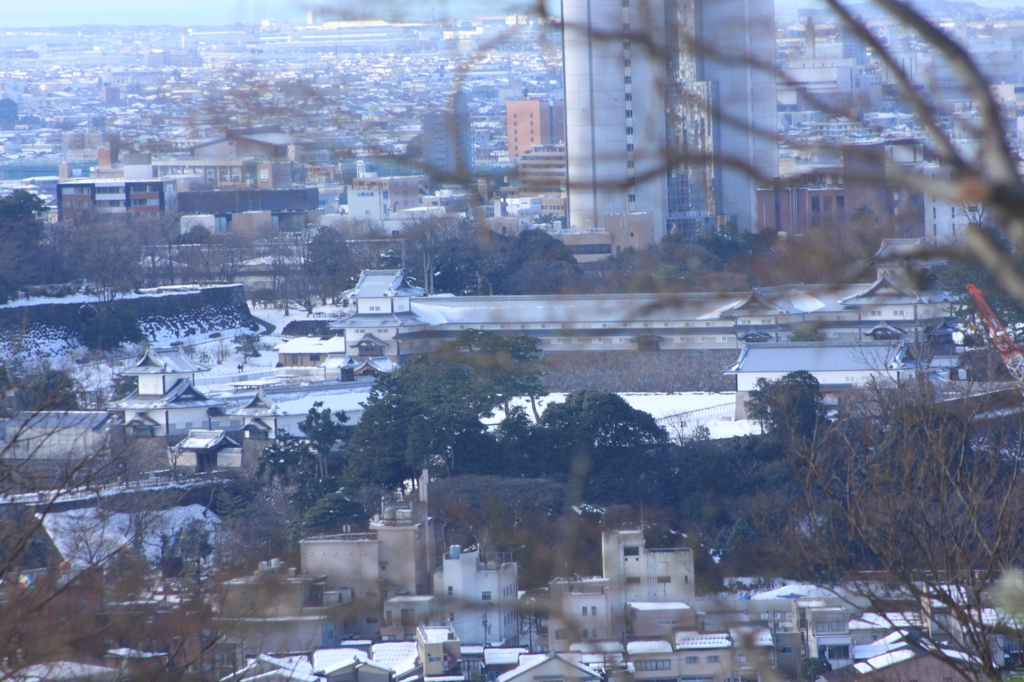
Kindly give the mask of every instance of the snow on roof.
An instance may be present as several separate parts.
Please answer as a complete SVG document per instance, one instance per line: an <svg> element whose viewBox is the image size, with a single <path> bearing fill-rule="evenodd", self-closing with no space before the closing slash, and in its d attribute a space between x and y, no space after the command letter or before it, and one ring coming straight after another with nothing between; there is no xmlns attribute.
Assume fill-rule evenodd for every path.
<svg viewBox="0 0 1024 682"><path fill-rule="evenodd" d="M241 447L240 444L227 436L224 430L191 429L186 437L174 447L177 450L209 450L223 444L227 447Z"/></svg>
<svg viewBox="0 0 1024 682"><path fill-rule="evenodd" d="M657 321L700 319L707 317L717 317L722 308L734 305L740 297L745 298L750 294L708 294L663 296L652 294L648 295L516 296L487 296L431 297L415 299L411 302L411 309L417 316L434 325L443 324L549 323L559 324L563 323Z"/></svg>
<svg viewBox="0 0 1024 682"><path fill-rule="evenodd" d="M274 401L268 397L262 388L258 388L255 395L242 406L230 413L234 415L247 416L267 416L282 413Z"/></svg>
<svg viewBox="0 0 1024 682"><path fill-rule="evenodd" d="M486 666L496 665L501 666L518 665L520 656L529 652L526 648L488 648L484 650L484 661Z"/></svg>
<svg viewBox="0 0 1024 682"><path fill-rule="evenodd" d="M373 661L391 668L394 672L396 677L400 677L413 671L417 666L417 642L385 642L374 644L371 651L371 657Z"/></svg>
<svg viewBox="0 0 1024 682"><path fill-rule="evenodd" d="M780 344L770 343L748 345L743 350L738 361L725 371L729 373L760 372L787 372L802 370L813 372L834 371L883 371L887 369L895 369L902 365L902 354L905 348L905 343L810 343L789 342Z"/></svg>
<svg viewBox="0 0 1024 682"><path fill-rule="evenodd" d="M398 364L393 361L389 358L385 356L373 357L362 359L364 360L360 366L356 368L356 371L361 371L365 366L370 366L378 371L386 373L394 371L398 368Z"/></svg>
<svg viewBox="0 0 1024 682"><path fill-rule="evenodd" d="M312 666L313 670L318 671L324 670L330 666L334 666L338 664L346 664L353 661L364 661L370 658L363 650L351 648L325 648L314 651L312 655Z"/></svg>
<svg viewBox="0 0 1024 682"><path fill-rule="evenodd" d="M895 631L871 643L862 645L854 645L852 648L852 655L854 660L867 660L895 650L901 649L907 646L905 639L905 633L901 631Z"/></svg>
<svg viewBox="0 0 1024 682"><path fill-rule="evenodd" d="M210 370L208 366L194 362L179 348L149 348L134 366L120 373L127 375L156 374L204 372Z"/></svg>
<svg viewBox="0 0 1024 682"><path fill-rule="evenodd" d="M299 682L322 682L322 678L314 676L312 667L305 656L290 656L276 657L265 654L260 654L257 659L253 660L248 666L233 675L229 679L256 681Z"/></svg>
<svg viewBox="0 0 1024 682"><path fill-rule="evenodd" d="M727 633L700 633L693 631L680 631L675 634L675 650L703 649L713 649L730 648L733 642Z"/></svg>
<svg viewBox="0 0 1024 682"><path fill-rule="evenodd" d="M141 659L167 657L167 654L162 652L147 652L129 648L115 648L107 651L105 655L109 657L132 659Z"/></svg>
<svg viewBox="0 0 1024 682"><path fill-rule="evenodd" d="M672 645L665 641L658 640L654 641L632 641L627 643L627 652L631 655L657 653L671 653L673 649Z"/></svg>
<svg viewBox="0 0 1024 682"><path fill-rule="evenodd" d="M283 400L277 403L280 415L306 415L316 402L323 403L323 408L328 408L335 412L362 412L364 408L363 403L369 396L369 391L365 390L360 392L349 392L311 395L289 400Z"/></svg>
<svg viewBox="0 0 1024 682"><path fill-rule="evenodd" d="M842 595L837 591L829 588L817 586L809 583L791 583L773 589L749 595L752 600L776 599L828 598L834 598Z"/></svg>
<svg viewBox="0 0 1024 682"><path fill-rule="evenodd" d="M611 653L581 653L576 655L578 662L591 668L598 671L613 670L618 670L624 663L624 657L623 653L613 652Z"/></svg>
<svg viewBox="0 0 1024 682"><path fill-rule="evenodd" d="M418 629L422 634L425 643L435 644L449 641L450 630L446 627L433 627L423 626Z"/></svg>
<svg viewBox="0 0 1024 682"><path fill-rule="evenodd" d="M99 430L108 424L111 414L105 411L28 411L19 413L2 424L5 429L15 428L19 429L34 428L57 429L89 429L95 431Z"/></svg>
<svg viewBox="0 0 1024 682"><path fill-rule="evenodd" d="M556 653L551 653L544 655L532 655L528 657L529 662L504 673L497 678L497 682L507 682L553 660L560 660L582 672L589 677L596 680L600 678L600 674L588 667L575 661L570 655L564 655Z"/></svg>
<svg viewBox="0 0 1024 682"><path fill-rule="evenodd" d="M919 654L914 650L909 648L904 648L899 650L886 653L876 656L865 661L854 664L854 668L861 674L867 674L915 657Z"/></svg>
<svg viewBox="0 0 1024 682"><path fill-rule="evenodd" d="M769 647L774 646L774 639L770 630L766 628L759 628L752 632L750 628L735 628L730 630L730 636L733 642L737 643L741 646Z"/></svg>
<svg viewBox="0 0 1024 682"><path fill-rule="evenodd" d="M652 611L675 610L692 610L691 606L684 602L628 602L627 605L638 611Z"/></svg>
<svg viewBox="0 0 1024 682"><path fill-rule="evenodd" d="M55 681L62 680L83 680L87 679L94 682L114 681L120 679L120 673L117 669L71 661L58 661L34 665L16 671L13 676L15 679L26 680Z"/></svg>
<svg viewBox="0 0 1024 682"><path fill-rule="evenodd" d="M336 336L328 339L323 339L319 337L297 337L280 344L276 348L279 354L346 354L346 342L344 336Z"/></svg>
<svg viewBox="0 0 1024 682"><path fill-rule="evenodd" d="M858 618L851 619L848 626L851 631L855 630L899 628L915 627L922 625L921 616L916 612L888 612L883 615L869 612L865 612Z"/></svg>
<svg viewBox="0 0 1024 682"><path fill-rule="evenodd" d="M531 667L537 663L547 659L549 655L546 653L538 653L534 654L522 654L519 658L518 667L525 668Z"/></svg>
<svg viewBox="0 0 1024 682"><path fill-rule="evenodd" d="M482 656L484 651L484 646L480 645L462 645L460 648L462 655L477 655Z"/></svg>
<svg viewBox="0 0 1024 682"><path fill-rule="evenodd" d="M303 139L286 133L274 132L266 132L262 133L252 133L239 135L240 138L260 143L279 146L306 142Z"/></svg>
<svg viewBox="0 0 1024 682"><path fill-rule="evenodd" d="M356 286L344 294L350 297L381 298L399 296L422 296L426 292L421 288L406 284L404 270L364 270L361 274Z"/></svg>

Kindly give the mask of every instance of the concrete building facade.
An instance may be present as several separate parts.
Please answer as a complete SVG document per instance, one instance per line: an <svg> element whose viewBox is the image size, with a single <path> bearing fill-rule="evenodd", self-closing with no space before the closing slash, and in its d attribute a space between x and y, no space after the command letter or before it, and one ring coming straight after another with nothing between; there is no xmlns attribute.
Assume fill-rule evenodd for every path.
<svg viewBox="0 0 1024 682"><path fill-rule="evenodd" d="M567 147L570 191L569 226L578 229L602 228L605 215L647 212L653 215L655 242L670 231L693 232L707 224L707 216L722 216L744 230L754 229L755 185L750 169L767 178L777 175L776 102L774 74L753 68L741 55L769 64L775 61L773 0L660 0L653 2L610 0L568 0L563 3ZM728 58L695 53L695 41ZM642 33L644 41L630 38Z"/></svg>
<svg viewBox="0 0 1024 682"><path fill-rule="evenodd" d="M434 593L440 600L442 613L464 644L479 645L500 642L504 645L514 645L518 643L519 625L518 606L518 568L509 553L481 553L479 549L464 551L456 544L444 555L442 567L433 573Z"/></svg>

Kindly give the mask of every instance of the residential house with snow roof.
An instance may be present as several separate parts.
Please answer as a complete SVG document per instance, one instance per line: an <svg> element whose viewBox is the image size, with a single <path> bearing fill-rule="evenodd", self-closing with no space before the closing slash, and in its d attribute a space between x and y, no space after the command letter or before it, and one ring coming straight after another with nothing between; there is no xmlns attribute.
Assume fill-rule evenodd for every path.
<svg viewBox="0 0 1024 682"><path fill-rule="evenodd" d="M371 656L372 660L393 670L394 682L414 679L421 675L422 667L419 661L418 645L416 641L404 641L400 642L382 642L374 643L371 648Z"/></svg>
<svg viewBox="0 0 1024 682"><path fill-rule="evenodd" d="M657 651L639 651L630 657L636 671L635 678L638 682L643 679L657 679L656 673L660 670L662 678L676 676L680 679L711 679L716 680L743 679L757 679L758 668L774 666L773 634L767 629L745 628L723 633L702 633L694 631L675 632L672 643L673 656L662 649ZM642 645L638 642L631 644Z"/></svg>
<svg viewBox="0 0 1024 682"><path fill-rule="evenodd" d="M315 337L299 337L291 339L277 346L279 365L283 367L318 367L332 355L344 355L346 351L346 341L343 335L325 338Z"/></svg>
<svg viewBox="0 0 1024 682"><path fill-rule="evenodd" d="M314 674L325 679L326 682L391 682L392 670L387 666L371 659L368 654L356 649L346 648L322 649L312 652L312 666Z"/></svg>
<svg viewBox="0 0 1024 682"><path fill-rule="evenodd" d="M313 674L312 666L306 656L273 656L266 654L260 654L239 670L223 678L221 682L242 682L246 680L259 680L259 682L324 682L323 678Z"/></svg>
<svg viewBox="0 0 1024 682"><path fill-rule="evenodd" d="M574 660L575 656L553 653L523 656L519 665L497 677L497 682L597 682L602 679L600 673Z"/></svg>
<svg viewBox="0 0 1024 682"><path fill-rule="evenodd" d="M946 682L966 682L970 679L976 679L975 675L968 676L942 658L959 661L965 671L977 666L974 672L980 672L980 662L959 649L944 646L940 648L916 636L911 632L898 632L874 644L870 657L840 668L836 668L816 678L816 682L885 682L905 680L932 680Z"/></svg>
<svg viewBox="0 0 1024 682"><path fill-rule="evenodd" d="M128 432L138 436L186 436L191 429L214 429L214 418L221 415L225 404L223 400L209 398L194 386L195 373L208 371L210 368L190 360L179 348L154 349L150 347L134 366L121 372L122 376L137 377L138 388L127 397L109 404L108 408L119 415Z"/></svg>

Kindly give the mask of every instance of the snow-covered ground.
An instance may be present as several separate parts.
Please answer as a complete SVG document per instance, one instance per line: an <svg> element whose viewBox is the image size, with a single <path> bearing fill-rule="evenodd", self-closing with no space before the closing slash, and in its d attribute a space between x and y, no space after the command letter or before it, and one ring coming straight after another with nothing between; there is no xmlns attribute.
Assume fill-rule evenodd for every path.
<svg viewBox="0 0 1024 682"><path fill-rule="evenodd" d="M52 297L38 296L26 298L19 298L0 305L0 308L9 308L46 304L76 304L97 303L102 301L102 297L88 293L77 293L68 296L60 297ZM118 294L117 299L130 299L160 296L191 294L203 289L215 288L219 286L229 287L238 286L233 284L210 284L206 285L179 285L142 289L135 292L129 292Z"/></svg>
<svg viewBox="0 0 1024 682"><path fill-rule="evenodd" d="M198 503L164 510L133 515L126 513L109 513L95 507L47 514L42 518L43 526L64 559L80 566L102 564L128 546L139 546L149 562L155 563L161 559L161 549L186 527L195 522L212 539L221 518Z"/></svg>
<svg viewBox="0 0 1024 682"><path fill-rule="evenodd" d="M760 425L750 420L733 420L735 397L734 392L682 392L678 393L624 393L620 394L632 407L649 413L665 428L673 439L692 437L697 426L705 427L710 438L717 439L760 433ZM166 347L174 341L181 341L191 351L193 359L212 368L197 377L199 388L208 393L228 394L232 389L231 384L240 380L251 381L286 382L287 378L275 371L278 358L275 350L261 350L261 357L245 359L235 348L234 336L251 332L247 329L231 329L199 334L193 337L180 337L169 332L156 335L154 345ZM288 323L297 320L332 320L341 317L347 311L339 306L318 306L310 316L300 308L258 307L250 305L253 315L275 327L273 334L260 337L263 348L274 348L285 340L281 333ZM142 352L141 347L128 348L129 357L108 362L79 365L68 363L74 369L76 377L89 391L110 386L116 373L131 365ZM359 415L364 394L333 397L331 407ZM317 398L312 394L289 399L289 413L296 411L304 414ZM554 393L537 400L537 409L540 414L549 403L565 401L566 393ZM503 411L499 410L484 422L491 427L495 426L505 417ZM532 409L527 399L516 399L513 404L523 407L532 419ZM314 381L322 378L311 373L307 376L290 380ZM213 333L219 333L221 338L209 338Z"/></svg>
<svg viewBox="0 0 1024 682"><path fill-rule="evenodd" d="M699 424L708 428L710 438L715 439L761 433L759 423L749 420L733 420L735 401L735 392L680 392L676 393L623 393L619 394L632 408L649 413L665 428L673 439L691 437ZM541 415L548 404L565 402L567 393L552 393L537 400L537 412ZM533 414L528 398L515 398L511 405L522 407L532 420ZM504 419L504 410L498 409L492 417L483 421L492 428Z"/></svg>

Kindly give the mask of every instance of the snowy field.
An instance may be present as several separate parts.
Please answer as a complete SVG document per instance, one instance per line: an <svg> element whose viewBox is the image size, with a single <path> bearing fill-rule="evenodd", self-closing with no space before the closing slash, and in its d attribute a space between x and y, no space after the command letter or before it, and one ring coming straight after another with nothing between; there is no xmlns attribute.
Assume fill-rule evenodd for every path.
<svg viewBox="0 0 1024 682"><path fill-rule="evenodd" d="M708 429L710 438L717 439L761 433L759 424L751 420L733 420L735 409L735 392L681 392L676 393L623 393L619 394L632 408L649 413L669 432L669 436L674 439L686 438L693 435L695 427L702 425ZM537 413L541 415L548 404L565 402L567 393L552 393L536 400ZM532 421L533 413L529 399L518 398L512 401L512 405L522 407ZM504 410L498 409L491 418L483 420L492 429L504 419Z"/></svg>
<svg viewBox="0 0 1024 682"><path fill-rule="evenodd" d="M97 508L88 508L46 514L42 519L43 526L64 560L80 565L102 564L128 546L138 546L149 561L155 564L162 558L162 549L187 527L194 523L212 539L221 518L201 505L194 504L165 510L139 514L109 513Z"/></svg>

